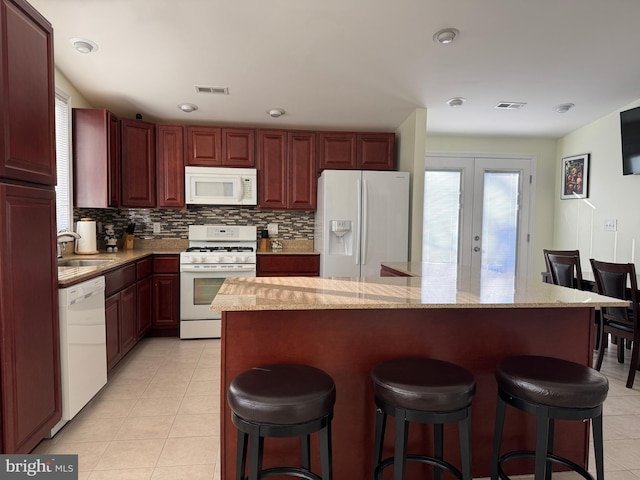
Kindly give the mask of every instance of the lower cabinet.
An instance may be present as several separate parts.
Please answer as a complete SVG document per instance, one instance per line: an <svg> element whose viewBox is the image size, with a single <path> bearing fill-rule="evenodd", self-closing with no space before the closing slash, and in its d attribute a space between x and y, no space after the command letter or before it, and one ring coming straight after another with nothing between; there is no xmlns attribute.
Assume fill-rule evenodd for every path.
<svg viewBox="0 0 640 480"><path fill-rule="evenodd" d="M320 259L319 255L299 254L280 254L257 255L257 276L319 276L319 265Z"/></svg>
<svg viewBox="0 0 640 480"><path fill-rule="evenodd" d="M179 336L179 255L153 255L105 273L105 305L107 356L107 370L109 371L130 351L141 338L148 334L158 336Z"/></svg>
<svg viewBox="0 0 640 480"><path fill-rule="evenodd" d="M153 297L152 324L150 334L156 336L178 336L180 315L179 306L180 284L179 265L179 255L154 255L153 264Z"/></svg>
<svg viewBox="0 0 640 480"><path fill-rule="evenodd" d="M153 258L148 257L136 262L137 285L137 340L139 340L149 332L152 324L152 309L153 305L152 286Z"/></svg>
<svg viewBox="0 0 640 480"><path fill-rule="evenodd" d="M134 345L138 339L137 320L138 306L137 302L136 263L130 263L105 274L105 304L106 326L107 356L107 371L111 370Z"/></svg>

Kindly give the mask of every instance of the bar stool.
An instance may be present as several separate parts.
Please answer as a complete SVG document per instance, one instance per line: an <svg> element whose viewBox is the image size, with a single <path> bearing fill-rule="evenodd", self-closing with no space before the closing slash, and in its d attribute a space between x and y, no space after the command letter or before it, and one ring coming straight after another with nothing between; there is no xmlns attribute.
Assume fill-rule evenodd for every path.
<svg viewBox="0 0 640 480"><path fill-rule="evenodd" d="M236 480L257 480L264 477L278 475L290 475L309 480L328 480L332 479L331 423L336 396L334 380L322 370L307 365L291 364L278 364L258 367L242 372L232 380L227 393L228 402L232 411L232 421L238 430L236 462ZM287 466L262 469L264 437L300 437L302 467ZM322 477L312 472L310 462L310 435L316 431L319 436ZM249 449L249 476L245 477L247 458L247 445Z"/></svg>
<svg viewBox="0 0 640 480"><path fill-rule="evenodd" d="M562 464L589 480L593 480L593 476L579 465L565 458L553 454L554 421L558 419L567 420L580 420L591 419L592 423L597 479L604 480L603 460L602 407L608 392L608 381L606 377L590 367L564 360L540 356L515 356L502 359L496 366L495 374L498 385L498 395L491 472L491 480L509 480L502 467L506 461L516 458L535 457L535 480L551 479L552 462ZM536 416L536 451L522 450L510 452L500 456L500 447L506 408L507 404Z"/></svg>
<svg viewBox="0 0 640 480"><path fill-rule="evenodd" d="M471 480L471 429L470 425L471 403L476 387L475 380L471 373L460 366L439 360L423 358L403 358L384 361L376 365L371 371L375 401L377 406L373 466L375 480L380 479L384 469L394 464L394 480L403 480L406 461L426 463L434 466L434 479L439 480L444 469L459 479ZM406 450L409 422L434 425L434 455L408 454ZM451 464L443 460L443 423L458 422L462 472ZM387 415L395 416L396 423L394 456L382 460L383 446Z"/></svg>

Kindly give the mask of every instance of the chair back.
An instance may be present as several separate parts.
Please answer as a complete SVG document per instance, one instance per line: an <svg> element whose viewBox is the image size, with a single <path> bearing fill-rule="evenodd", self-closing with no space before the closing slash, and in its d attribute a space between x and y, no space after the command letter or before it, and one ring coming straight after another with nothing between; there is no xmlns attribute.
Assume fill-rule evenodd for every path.
<svg viewBox="0 0 640 480"><path fill-rule="evenodd" d="M583 283L579 250L558 251L544 250L543 251L547 268L547 271L551 278L553 284L572 288L583 289Z"/></svg>
<svg viewBox="0 0 640 480"><path fill-rule="evenodd" d="M634 324L638 319L638 301L637 282L635 268L634 264L630 263L624 264L617 263L601 262L590 258L590 261L596 282L598 293L607 296L631 301L631 308L617 307L602 307L601 309L603 318L607 321L616 323L631 329L634 329Z"/></svg>

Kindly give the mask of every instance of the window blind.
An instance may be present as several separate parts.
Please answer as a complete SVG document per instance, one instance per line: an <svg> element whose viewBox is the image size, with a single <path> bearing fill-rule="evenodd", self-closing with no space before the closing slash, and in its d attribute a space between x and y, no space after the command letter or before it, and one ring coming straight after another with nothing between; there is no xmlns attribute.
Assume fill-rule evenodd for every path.
<svg viewBox="0 0 640 480"><path fill-rule="evenodd" d="M70 139L70 117L69 96L60 91L56 91L55 104L56 151L57 178L56 193L56 208L57 230L71 230L73 219L72 215L71 182Z"/></svg>

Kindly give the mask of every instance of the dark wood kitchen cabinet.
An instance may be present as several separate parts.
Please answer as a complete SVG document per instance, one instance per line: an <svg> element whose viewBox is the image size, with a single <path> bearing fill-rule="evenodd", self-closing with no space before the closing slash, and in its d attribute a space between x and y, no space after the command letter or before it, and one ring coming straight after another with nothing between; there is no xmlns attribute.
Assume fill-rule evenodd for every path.
<svg viewBox="0 0 640 480"><path fill-rule="evenodd" d="M258 130L258 158L259 208L299 210L315 210L317 182L316 177L316 136L314 132L275 130Z"/></svg>
<svg viewBox="0 0 640 480"><path fill-rule="evenodd" d="M258 254L256 267L257 271L256 276L261 277L269 276L273 277L288 276L319 276L320 260L319 254L287 254L279 253L277 254Z"/></svg>
<svg viewBox="0 0 640 480"><path fill-rule="evenodd" d="M136 264L132 262L118 268L105 273L105 303L106 325L107 355L107 370L110 371L126 354L134 346L138 339L137 317L138 311L137 301L136 270Z"/></svg>
<svg viewBox="0 0 640 480"><path fill-rule="evenodd" d="M121 206L133 208L153 208L156 204L156 176L155 153L155 125L150 123L137 120L122 119L120 123L121 129Z"/></svg>
<svg viewBox="0 0 640 480"><path fill-rule="evenodd" d="M74 206L80 208L104 208L120 206L120 128L117 116L105 109L82 109L74 108L72 113L73 139Z"/></svg>
<svg viewBox="0 0 640 480"><path fill-rule="evenodd" d="M51 186L56 185L54 92L53 31L49 22L23 0L0 0L0 72L2 76L0 91L0 177Z"/></svg>
<svg viewBox="0 0 640 480"><path fill-rule="evenodd" d="M255 164L255 135L253 129L225 128L210 126L186 126L186 152L185 165L192 166L235 167L253 168Z"/></svg>
<svg viewBox="0 0 640 480"><path fill-rule="evenodd" d="M54 186L56 182L53 39L52 26L24 0L0 0L0 276L0 454L25 454L31 452L61 418L60 365L56 247L56 210Z"/></svg>
<svg viewBox="0 0 640 480"><path fill-rule="evenodd" d="M157 208L185 208L184 187L184 128L179 125L158 125L156 132L157 145L156 156L157 167L156 190L157 194L156 203Z"/></svg>
<svg viewBox="0 0 640 480"><path fill-rule="evenodd" d="M227 128L221 128L222 148L222 166L251 168L255 167L255 134L253 129Z"/></svg>
<svg viewBox="0 0 640 480"><path fill-rule="evenodd" d="M3 183L0 178L0 409L0 453L29 453L61 418L57 274L55 234L55 191L51 188Z"/></svg>
<svg viewBox="0 0 640 480"><path fill-rule="evenodd" d="M320 132L318 142L319 170L332 169L395 170L395 133L361 133L339 132Z"/></svg>
<svg viewBox="0 0 640 480"><path fill-rule="evenodd" d="M154 255L153 260L153 305L151 335L158 336L179 336L180 292L179 255Z"/></svg>
<svg viewBox="0 0 640 480"><path fill-rule="evenodd" d="M137 285L137 339L138 341L145 336L150 329L152 324L152 310L153 306L152 285L153 260L151 256L136 262Z"/></svg>

